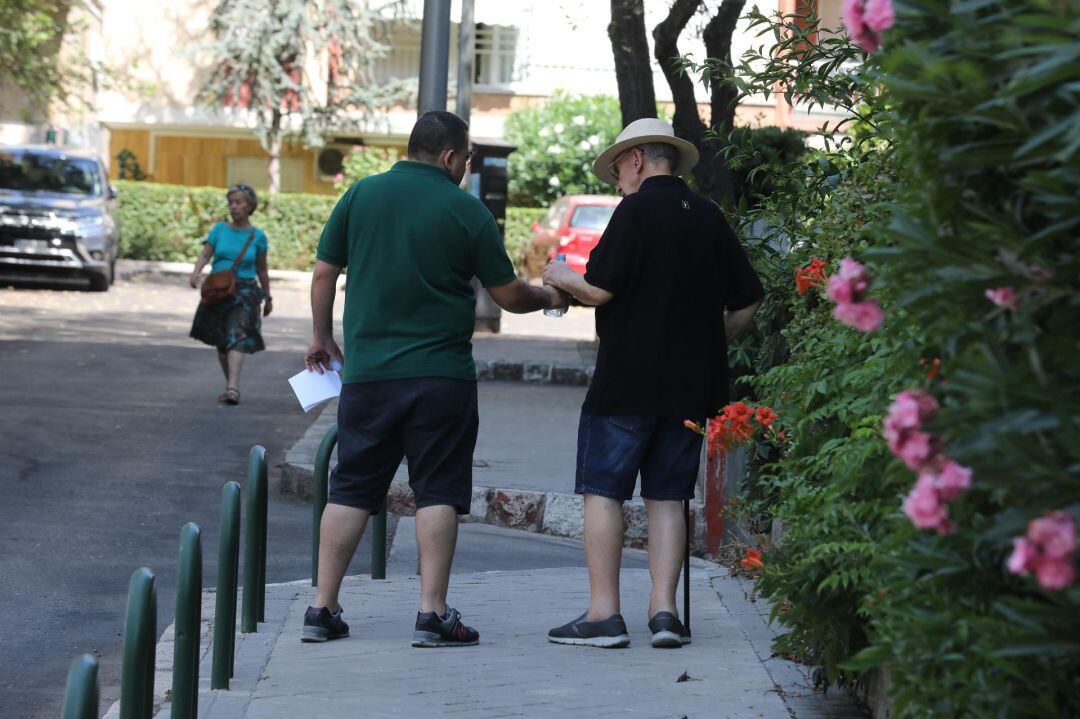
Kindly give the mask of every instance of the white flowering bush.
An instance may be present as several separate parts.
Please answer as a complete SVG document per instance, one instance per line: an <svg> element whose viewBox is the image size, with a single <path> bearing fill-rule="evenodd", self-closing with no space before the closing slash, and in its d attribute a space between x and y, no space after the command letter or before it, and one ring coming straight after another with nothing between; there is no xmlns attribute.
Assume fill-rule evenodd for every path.
<svg viewBox="0 0 1080 719"><path fill-rule="evenodd" d="M610 194L612 189L592 175L592 163L601 150L613 142L621 128L621 117L617 98L607 96L574 96L557 91L548 102L541 106L525 108L510 115L506 124L506 139L518 146L518 151L510 155L509 197L511 205L523 207L545 207L565 194Z"/></svg>

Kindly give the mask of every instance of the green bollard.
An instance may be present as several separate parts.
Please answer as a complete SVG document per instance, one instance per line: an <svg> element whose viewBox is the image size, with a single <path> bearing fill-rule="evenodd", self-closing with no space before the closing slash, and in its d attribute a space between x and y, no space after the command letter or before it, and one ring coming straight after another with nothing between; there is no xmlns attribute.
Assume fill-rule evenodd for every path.
<svg viewBox="0 0 1080 719"><path fill-rule="evenodd" d="M100 699L100 692L98 682L98 661L88 653L73 660L69 670L62 713L62 719L98 719Z"/></svg>
<svg viewBox="0 0 1080 719"><path fill-rule="evenodd" d="M372 544L371 555L371 573L372 579L386 579L386 548L387 514L386 503L384 499L380 513L372 517L372 529L371 540Z"/></svg>
<svg viewBox="0 0 1080 719"><path fill-rule="evenodd" d="M150 719L153 713L153 697L156 653L156 626L157 622L155 581L153 572L146 567L135 570L130 580L123 643L123 658L121 690L120 719Z"/></svg>
<svg viewBox="0 0 1080 719"><path fill-rule="evenodd" d="M200 646L202 574L201 531L196 523L187 523L181 528L178 578L174 629L175 633L172 686L171 719L196 719L198 711L199 652Z"/></svg>
<svg viewBox="0 0 1080 719"><path fill-rule="evenodd" d="M245 527L245 537L241 633L252 633L257 631L257 621L264 621L265 584L267 486L266 451L262 446L256 445L250 450L247 477L247 519Z"/></svg>
<svg viewBox="0 0 1080 719"><path fill-rule="evenodd" d="M232 676L235 645L237 588L239 549L240 503L240 486L231 480L224 485L222 499L214 630L211 682L211 689L229 689L229 680Z"/></svg>
<svg viewBox="0 0 1080 719"><path fill-rule="evenodd" d="M311 582L313 587L317 587L319 560L320 532L321 518L327 502L329 471L331 456L338 439L338 426L335 424L329 429L321 442L316 454L314 470L313 505L313 520L312 575Z"/></svg>

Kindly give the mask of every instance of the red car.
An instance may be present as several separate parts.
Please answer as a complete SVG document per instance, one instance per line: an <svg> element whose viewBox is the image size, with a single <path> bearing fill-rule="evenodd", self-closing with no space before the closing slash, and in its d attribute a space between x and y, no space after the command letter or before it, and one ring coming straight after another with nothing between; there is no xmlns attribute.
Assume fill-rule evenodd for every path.
<svg viewBox="0 0 1080 719"><path fill-rule="evenodd" d="M616 196L588 195L569 195L561 198L554 203L543 220L532 224L533 235L526 261L528 273L532 277L540 276L548 259L553 259L559 254L565 254L567 263L578 273L583 274L591 251L596 246L621 198Z"/></svg>

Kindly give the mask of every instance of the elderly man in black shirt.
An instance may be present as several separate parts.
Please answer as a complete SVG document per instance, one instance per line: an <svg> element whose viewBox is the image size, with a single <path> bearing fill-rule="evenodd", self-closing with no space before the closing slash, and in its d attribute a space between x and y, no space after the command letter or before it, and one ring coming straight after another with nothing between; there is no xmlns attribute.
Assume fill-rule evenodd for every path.
<svg viewBox="0 0 1080 719"><path fill-rule="evenodd" d="M609 647L627 646L630 640L620 611L619 576L624 529L622 503L631 498L639 474L649 522L649 564L653 584L648 615L653 647L678 647L690 642L689 632L679 619L675 598L687 531L681 508L682 501L693 497L701 452L701 437L683 426L686 419L700 420L715 415L728 399L727 341L748 327L763 297L763 288L717 204L690 191L679 177L694 167L699 157L694 145L675 137L670 124L653 118L632 122L594 163L594 173L624 196L588 263L584 278L559 261L548 264L543 280L596 308L599 348L595 373L580 418L575 492L585 496L585 549L590 579L590 601L587 613L547 634L556 643Z"/></svg>

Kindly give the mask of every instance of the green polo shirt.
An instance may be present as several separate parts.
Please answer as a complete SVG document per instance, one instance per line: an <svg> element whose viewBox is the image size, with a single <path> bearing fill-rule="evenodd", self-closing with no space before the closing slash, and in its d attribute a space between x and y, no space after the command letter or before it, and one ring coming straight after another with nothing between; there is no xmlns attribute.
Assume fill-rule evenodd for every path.
<svg viewBox="0 0 1080 719"><path fill-rule="evenodd" d="M506 284L517 276L504 248L502 236L490 211L479 200L458 187L444 169L419 162L399 161L387 172L362 179L351 186L335 206L323 230L317 251L317 259L347 268L343 326L345 363L343 377L345 383L423 377L442 377L476 380L471 341L474 325L475 299L471 278L475 275L484 287Z"/></svg>

